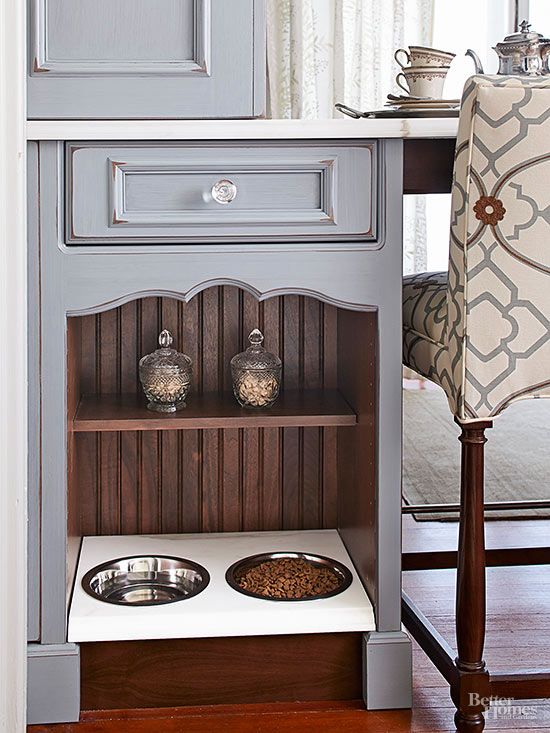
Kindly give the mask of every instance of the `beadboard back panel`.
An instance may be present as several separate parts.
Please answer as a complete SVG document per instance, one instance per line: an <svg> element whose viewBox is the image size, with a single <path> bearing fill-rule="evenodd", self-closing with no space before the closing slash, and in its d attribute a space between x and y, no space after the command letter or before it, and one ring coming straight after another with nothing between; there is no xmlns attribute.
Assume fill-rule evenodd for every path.
<svg viewBox="0 0 550 733"><path fill-rule="evenodd" d="M83 535L328 528L337 526L337 428L302 427L282 428L86 433L74 434L74 468L70 477L71 506L78 508L70 532ZM73 366L80 372L80 393L107 394L139 391L138 358L156 348L156 338L163 327L172 331L176 347L192 357L194 368L194 390L201 392L231 389L230 358L246 346L246 335L257 325L264 331L266 348L279 354L283 361L283 388L337 388L337 309L310 297L288 295L258 302L253 296L235 287L223 286L207 289L187 303L168 298L143 298L104 313L69 319L70 330L80 329L79 356Z"/></svg>

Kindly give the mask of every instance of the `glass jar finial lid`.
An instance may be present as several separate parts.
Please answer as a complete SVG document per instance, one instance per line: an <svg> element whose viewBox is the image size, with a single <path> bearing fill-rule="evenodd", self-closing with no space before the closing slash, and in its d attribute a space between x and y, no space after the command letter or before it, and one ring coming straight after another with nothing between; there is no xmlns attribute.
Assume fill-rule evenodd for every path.
<svg viewBox="0 0 550 733"><path fill-rule="evenodd" d="M173 340L171 333L165 329L160 334L158 340L160 348L142 358L139 363L139 371L141 383L146 396L149 401L148 408L155 411L164 412L173 412L183 408L190 388L192 373L192 363L191 358L171 347Z"/></svg>
<svg viewBox="0 0 550 733"><path fill-rule="evenodd" d="M231 362L231 367L233 383L233 392L240 405L247 407L267 407L273 404L277 398L280 388L282 363L279 357L267 351L262 345L264 338L260 330L256 328L248 335L250 346L244 351L234 356Z"/></svg>
<svg viewBox="0 0 550 733"><path fill-rule="evenodd" d="M170 332L166 329L163 329L159 335L158 342L162 349L170 349L171 345L173 342L173 338Z"/></svg>

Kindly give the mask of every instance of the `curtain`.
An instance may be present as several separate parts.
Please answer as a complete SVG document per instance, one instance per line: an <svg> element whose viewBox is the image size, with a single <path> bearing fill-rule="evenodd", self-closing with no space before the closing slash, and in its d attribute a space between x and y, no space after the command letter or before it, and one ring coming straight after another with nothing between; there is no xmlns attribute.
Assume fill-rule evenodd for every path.
<svg viewBox="0 0 550 733"><path fill-rule="evenodd" d="M341 116L334 108L334 103L340 101L362 110L378 108L383 105L389 92L401 93L395 82L395 76L400 69L392 58L396 48L411 44L431 45L432 35L433 0L268 0L268 59L270 116L274 118L328 118ZM405 200L404 272L413 272L426 270L426 228L425 205L423 198L407 196Z"/></svg>

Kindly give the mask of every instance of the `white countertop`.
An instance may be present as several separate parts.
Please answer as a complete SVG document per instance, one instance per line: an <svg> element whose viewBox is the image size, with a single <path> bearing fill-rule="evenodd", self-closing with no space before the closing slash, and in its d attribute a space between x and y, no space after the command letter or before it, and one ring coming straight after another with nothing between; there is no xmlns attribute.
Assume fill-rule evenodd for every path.
<svg viewBox="0 0 550 733"><path fill-rule="evenodd" d="M87 537L83 541L69 618L68 642L78 642L173 638L186 638L367 631L375 629L373 608L358 577L348 554L336 530L312 530L306 531L196 534L190 535L122 536ZM202 564L210 573L210 583L199 595L181 601L153 607L149 606L132 607L112 605L95 599L84 592L81 583L83 575L94 566L112 559L141 554L161 554L186 558ZM246 596L232 589L225 580L225 572L231 564L250 555L278 550L309 552L334 558L347 566L353 574L353 581L345 591L330 598L291 603L269 601Z"/></svg>
<svg viewBox="0 0 550 733"><path fill-rule="evenodd" d="M356 120L347 118L342 119L310 120L99 120L86 121L58 120L28 121L27 126L27 139L32 140L261 140L306 139L316 140L331 139L398 138L456 138L459 118L420 118L364 119Z"/></svg>

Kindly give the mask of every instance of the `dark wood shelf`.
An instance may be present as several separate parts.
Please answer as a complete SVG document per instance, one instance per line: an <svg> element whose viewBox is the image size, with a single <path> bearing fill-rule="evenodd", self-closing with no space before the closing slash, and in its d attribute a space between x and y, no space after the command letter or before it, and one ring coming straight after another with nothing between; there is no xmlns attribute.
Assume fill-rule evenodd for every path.
<svg viewBox="0 0 550 733"><path fill-rule="evenodd" d="M163 414L147 410L145 398L141 395L127 394L84 395L80 402L72 426L74 432L123 431L141 431L199 429L322 426L347 426L357 424L356 414L337 390L290 390L282 392L273 407L265 409L241 408L230 393L219 393L191 394L187 407L175 413Z"/></svg>

